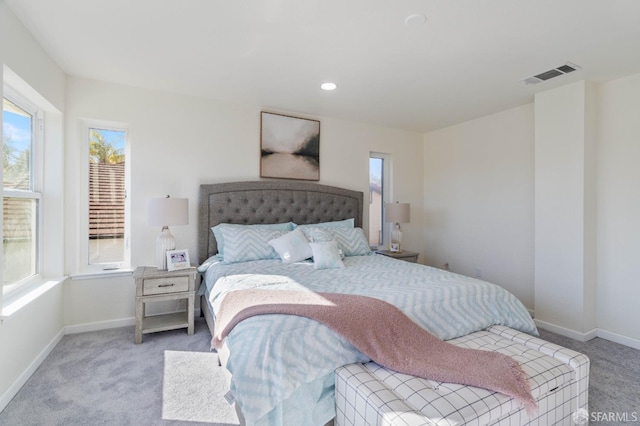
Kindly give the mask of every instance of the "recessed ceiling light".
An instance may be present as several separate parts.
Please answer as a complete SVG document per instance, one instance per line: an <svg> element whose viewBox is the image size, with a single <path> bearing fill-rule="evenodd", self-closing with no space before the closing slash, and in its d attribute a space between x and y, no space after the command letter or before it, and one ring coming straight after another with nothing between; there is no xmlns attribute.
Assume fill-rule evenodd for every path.
<svg viewBox="0 0 640 426"><path fill-rule="evenodd" d="M425 15L421 14L413 14L408 16L405 20L405 25L409 27L418 27L424 24L425 24L427 19Z"/></svg>
<svg viewBox="0 0 640 426"><path fill-rule="evenodd" d="M322 84L320 86L322 90L329 91L335 90L337 87L338 86L334 83L330 82L326 82Z"/></svg>

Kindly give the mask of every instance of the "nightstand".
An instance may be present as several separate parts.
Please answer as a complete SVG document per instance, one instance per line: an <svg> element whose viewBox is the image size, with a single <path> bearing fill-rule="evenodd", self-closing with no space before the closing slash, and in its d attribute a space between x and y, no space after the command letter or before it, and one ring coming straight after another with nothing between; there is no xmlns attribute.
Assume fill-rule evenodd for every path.
<svg viewBox="0 0 640 426"><path fill-rule="evenodd" d="M376 253L386 256L406 261L413 263L417 263L419 253L415 252L409 251L404 250L400 252L391 252L387 250L377 250Z"/></svg>
<svg viewBox="0 0 640 426"><path fill-rule="evenodd" d="M187 328L188 334L194 334L194 318L195 284L197 271L195 267L174 271L159 270L155 267L138 267L133 274L136 286L135 344L141 343L143 334L182 328ZM145 304L149 302L176 300L187 299L187 311L161 315L145 316Z"/></svg>

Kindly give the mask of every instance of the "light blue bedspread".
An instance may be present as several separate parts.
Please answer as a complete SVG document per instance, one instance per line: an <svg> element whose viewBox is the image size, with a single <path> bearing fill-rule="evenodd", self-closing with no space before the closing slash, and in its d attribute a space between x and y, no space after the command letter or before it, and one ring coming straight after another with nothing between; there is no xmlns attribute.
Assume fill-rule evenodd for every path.
<svg viewBox="0 0 640 426"><path fill-rule="evenodd" d="M205 276L209 300L215 315L225 294L232 290L248 288L279 289L357 294L378 298L393 304L433 334L445 340L468 334L498 324L536 335L537 330L527 310L515 296L498 286L483 281L441 270L378 255L346 257L344 269L315 270L311 262L284 264L277 260L265 260L231 264L215 263L207 269ZM333 392L333 371L339 366L356 362L368 362L368 358L326 326L306 318L284 315L263 315L250 318L237 325L225 339L232 355L226 366L232 375L231 389L248 425L323 425L335 415ZM384 327L384 317L380 319L373 327Z"/></svg>

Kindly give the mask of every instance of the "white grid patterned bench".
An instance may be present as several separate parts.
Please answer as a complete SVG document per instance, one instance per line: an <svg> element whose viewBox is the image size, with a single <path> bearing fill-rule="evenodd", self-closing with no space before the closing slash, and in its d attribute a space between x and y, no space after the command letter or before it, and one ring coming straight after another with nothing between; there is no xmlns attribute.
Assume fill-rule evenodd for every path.
<svg viewBox="0 0 640 426"><path fill-rule="evenodd" d="M427 380L388 370L374 363L347 365L336 369L336 426L392 425L396 426L443 425L519 425L543 426L559 424L572 425L572 413L581 408L588 409L589 360L585 355L503 326L494 326L489 329L448 341L460 347L497 351L511 356L521 363L530 380L533 395L538 403L537 417L530 418L519 404L508 396L481 388Z"/></svg>

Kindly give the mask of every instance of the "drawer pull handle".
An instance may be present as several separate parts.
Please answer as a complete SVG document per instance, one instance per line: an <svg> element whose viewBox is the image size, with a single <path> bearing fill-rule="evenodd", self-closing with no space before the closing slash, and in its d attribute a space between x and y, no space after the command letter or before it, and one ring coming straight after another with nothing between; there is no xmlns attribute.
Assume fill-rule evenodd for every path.
<svg viewBox="0 0 640 426"><path fill-rule="evenodd" d="M157 286L159 287L170 287L174 286L174 283L170 283L172 284L161 284Z"/></svg>

